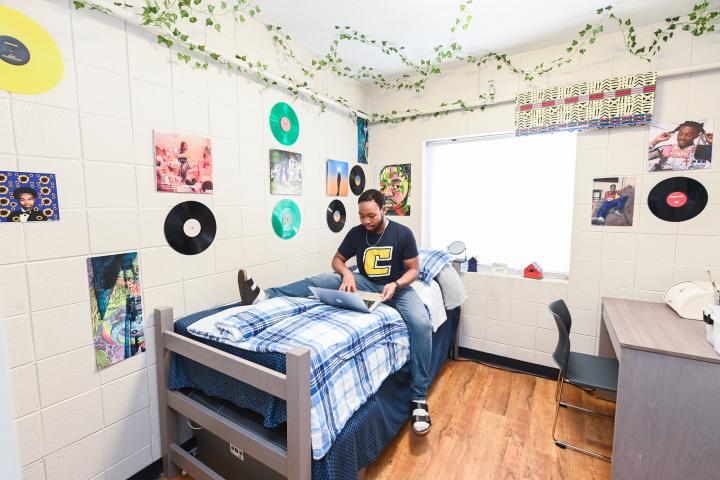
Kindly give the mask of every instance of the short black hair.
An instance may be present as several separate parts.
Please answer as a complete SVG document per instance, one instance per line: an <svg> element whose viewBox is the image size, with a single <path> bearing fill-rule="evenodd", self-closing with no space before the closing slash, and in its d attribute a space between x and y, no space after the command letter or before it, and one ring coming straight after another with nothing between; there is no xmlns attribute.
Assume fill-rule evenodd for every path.
<svg viewBox="0 0 720 480"><path fill-rule="evenodd" d="M373 201L378 204L379 208L382 210L385 204L385 199L382 193L375 189L368 189L361 194L358 199L358 204L369 201Z"/></svg>
<svg viewBox="0 0 720 480"><path fill-rule="evenodd" d="M27 187L20 187L16 189L15 189L12 194L15 199L19 199L20 194L30 194L35 198L39 197L37 191L31 188Z"/></svg>

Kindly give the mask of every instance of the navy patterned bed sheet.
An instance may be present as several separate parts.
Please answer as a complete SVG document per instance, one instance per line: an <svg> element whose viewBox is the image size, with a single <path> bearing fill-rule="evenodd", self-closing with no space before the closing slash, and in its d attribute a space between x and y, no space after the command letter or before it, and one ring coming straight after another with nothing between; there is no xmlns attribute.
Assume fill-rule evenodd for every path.
<svg viewBox="0 0 720 480"><path fill-rule="evenodd" d="M385 380L378 391L352 415L326 455L321 459L312 461L312 480L356 480L357 472L374 461L409 418L411 401L410 389L411 379L409 361L398 371ZM262 416L264 426L268 428L278 427L286 421L285 401L180 355L173 355L170 367L168 388L172 390L191 388L202 392L207 395L229 401L238 406L256 412ZM285 374L285 355L277 353L260 353L248 351L191 335L186 328L201 318L238 305L232 304L192 314L176 321L174 327L176 333ZM444 364L459 323L460 308L447 312L448 320L434 333L430 377L432 382Z"/></svg>

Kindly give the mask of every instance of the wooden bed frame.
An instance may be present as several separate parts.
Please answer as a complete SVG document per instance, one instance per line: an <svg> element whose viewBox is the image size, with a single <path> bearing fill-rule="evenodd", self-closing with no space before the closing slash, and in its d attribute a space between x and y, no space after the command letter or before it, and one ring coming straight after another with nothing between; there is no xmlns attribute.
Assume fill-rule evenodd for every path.
<svg viewBox="0 0 720 480"><path fill-rule="evenodd" d="M157 361L157 372L161 445L164 476L171 480L184 470L196 480L224 480L221 476L181 447L180 415L186 417L218 437L238 447L255 459L291 480L309 480L311 476L311 433L310 420L311 410L310 387L310 350L303 348L295 348L286 353L286 375L175 333L172 307L163 306L155 309ZM170 363L173 352L184 356L286 401L287 409L287 450L280 447L247 428L235 423L202 404L177 391L167 389Z"/></svg>

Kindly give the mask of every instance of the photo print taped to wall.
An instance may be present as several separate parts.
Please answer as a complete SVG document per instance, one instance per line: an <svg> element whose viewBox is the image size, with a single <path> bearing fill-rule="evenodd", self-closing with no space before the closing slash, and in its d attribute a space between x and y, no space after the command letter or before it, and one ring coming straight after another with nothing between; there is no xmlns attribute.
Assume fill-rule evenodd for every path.
<svg viewBox="0 0 720 480"><path fill-rule="evenodd" d="M712 166L713 120L705 120L690 120L653 124L650 128L647 171L652 172L694 170L702 169L707 170Z"/></svg>
<svg viewBox="0 0 720 480"><path fill-rule="evenodd" d="M60 219L56 179L55 174L45 173L6 171L0 171L0 222L22 223L29 222L56 221Z"/></svg>
<svg viewBox="0 0 720 480"><path fill-rule="evenodd" d="M121 254L93 257L87 259L87 267L92 323L92 331L94 343L97 368L104 368L132 357L145 351L145 341L143 327L138 252L130 252Z"/></svg>
<svg viewBox="0 0 720 480"><path fill-rule="evenodd" d="M380 190L385 199L385 213L389 216L410 216L410 211L409 198L411 187L411 164L400 164L398 165L388 165L382 168L379 177Z"/></svg>
<svg viewBox="0 0 720 480"><path fill-rule="evenodd" d="M632 226L634 217L634 205L636 189L636 177L615 177L595 178L593 182L592 195L591 224L602 226Z"/></svg>
<svg viewBox="0 0 720 480"><path fill-rule="evenodd" d="M269 150L270 188L270 193L281 195L302 195L302 154L276 149Z"/></svg>
<svg viewBox="0 0 720 480"><path fill-rule="evenodd" d="M213 190L213 167L211 139L193 135L159 131L155 130L154 135L156 179L157 192L195 193L204 194L211 194Z"/></svg>

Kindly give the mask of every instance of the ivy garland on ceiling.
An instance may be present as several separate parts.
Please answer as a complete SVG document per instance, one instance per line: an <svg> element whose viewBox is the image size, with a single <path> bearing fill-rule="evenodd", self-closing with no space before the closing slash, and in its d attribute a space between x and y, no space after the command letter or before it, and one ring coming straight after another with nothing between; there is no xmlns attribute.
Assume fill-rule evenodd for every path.
<svg viewBox="0 0 720 480"><path fill-rule="evenodd" d="M458 31L470 29L473 18L469 8L474 0L464 0L459 6L459 14L450 28L450 39L448 43L434 46L434 57L414 62L405 53L405 48L384 40L372 38L348 26L335 26L335 35L324 57L314 58L307 64L297 57L290 45L291 38L280 26L267 24L266 29L277 49L299 68L303 76L302 81L285 74L280 77L291 85L286 88L296 98L304 94L324 112L327 105L308 83L318 72L329 70L338 77L369 81L381 89L423 91L428 80L443 73L441 66L447 62L471 64L479 68L494 63L498 71L505 68L529 81L560 68L586 53L603 31L606 23L617 24L623 35L626 49L631 55L650 61L673 36L676 31L685 31L697 37L714 32L720 20L720 8L711 8L708 0L695 4L691 12L684 16L666 18L664 27L653 30L651 43L639 45L637 28L630 19L623 19L614 14L612 6L597 9L595 13L601 18L594 24L588 24L571 40L562 56L525 68L515 65L505 53L491 52L480 55L462 55L463 48L456 38ZM220 32L222 19L229 17L239 25L260 13L261 8L250 0L144 0L145 4L139 7L121 2L113 2L114 6L127 10L142 17L142 25L158 28L163 32L157 36L157 42L170 48L176 45L178 59L199 68L207 69L210 61L221 64L232 70L253 74L268 87L278 84L268 76L268 65L260 60L249 60L247 55L236 53L233 62L212 50L205 44L195 42L187 32L188 25L200 24ZM410 71L393 78L387 78L368 66L353 67L346 65L340 54L341 45L346 42L356 42L379 49L383 54L398 58ZM459 99L451 103L442 102L431 116L437 117L458 109L472 111L477 108L483 110L494 98L494 88L491 82L488 92L470 100ZM400 117L398 112L366 114L371 122L393 123L416 119L422 115L418 110L408 109ZM112 14L111 10L91 0L73 0L76 9L86 8ZM359 111L340 96L330 98L351 110L351 116L356 117ZM478 106L470 105L480 101Z"/></svg>

